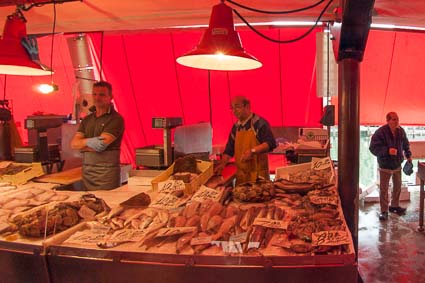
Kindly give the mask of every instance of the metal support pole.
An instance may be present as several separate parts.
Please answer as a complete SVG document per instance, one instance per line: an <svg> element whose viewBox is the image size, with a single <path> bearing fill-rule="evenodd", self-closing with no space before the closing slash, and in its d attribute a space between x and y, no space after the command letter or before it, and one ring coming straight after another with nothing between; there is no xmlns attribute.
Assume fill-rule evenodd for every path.
<svg viewBox="0 0 425 283"><path fill-rule="evenodd" d="M355 249L357 256L358 246L358 220L359 194L358 190L359 182L359 140L360 136L359 131L359 109L360 77L360 61L353 59L345 59L339 62L339 89L338 93L339 97L338 118L339 116L338 129L338 188L346 221L352 235Z"/></svg>

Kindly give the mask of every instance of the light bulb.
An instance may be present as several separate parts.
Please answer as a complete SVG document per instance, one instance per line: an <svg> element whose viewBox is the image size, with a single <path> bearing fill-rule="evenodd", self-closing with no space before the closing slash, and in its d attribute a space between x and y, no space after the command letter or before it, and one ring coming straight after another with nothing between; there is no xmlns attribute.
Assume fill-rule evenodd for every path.
<svg viewBox="0 0 425 283"><path fill-rule="evenodd" d="M58 85L57 85L53 83L51 84L40 84L37 88L37 90L43 94L49 94L59 90Z"/></svg>

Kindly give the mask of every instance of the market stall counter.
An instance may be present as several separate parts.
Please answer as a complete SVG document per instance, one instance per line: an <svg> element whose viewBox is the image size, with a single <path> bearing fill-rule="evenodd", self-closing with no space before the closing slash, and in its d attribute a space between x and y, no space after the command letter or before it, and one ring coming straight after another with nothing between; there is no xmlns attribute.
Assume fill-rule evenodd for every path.
<svg viewBox="0 0 425 283"><path fill-rule="evenodd" d="M226 188L219 186L213 189L201 186L192 196L176 193L177 184L173 188L167 183L158 183L155 190L146 192L152 200L146 208L139 208L118 206L100 221L82 223L47 241L49 247L48 262L52 282L109 282L139 280L146 282L259 282L357 282L357 267L352 239L347 229L334 185L326 183L318 189L307 181L297 182L294 178L307 178L311 175L309 164L287 170L279 170L276 182L260 182L234 188L230 199L225 196ZM315 179L325 178L329 180L335 179L333 174L322 176L313 174ZM105 193L101 197L108 203L111 199ZM268 194L271 187L275 191L273 197ZM119 189L123 192L131 188L123 186ZM87 278L80 274L90 274ZM187 191L183 185L181 191Z"/></svg>
<svg viewBox="0 0 425 283"><path fill-rule="evenodd" d="M43 237L31 238L23 237L17 233L13 233L13 225L7 219L13 219L23 211L30 209L39 203L47 203L48 198L55 199L62 199L68 195L58 194L52 190L57 185L46 183L42 184L38 183L29 182L25 184L19 184L22 178L13 177L4 178L0 185L0 270L2 282L48 282L49 278L46 254L46 250L43 244L45 239ZM16 186L13 181L19 181Z"/></svg>
<svg viewBox="0 0 425 283"><path fill-rule="evenodd" d="M78 195L74 192L77 201L58 202L50 204L50 209L46 210L36 207L17 220L31 220L41 215L35 225L22 226L22 221L15 220L19 234L11 233L9 237L20 235L18 239L11 239L12 245L3 241L6 247L21 244L30 239L24 235L42 234L40 227L46 231L39 244L44 260L40 270L48 269L48 282L119 282L134 281L153 282L276 282L357 282L357 267L352 239L344 219L336 187L334 183L335 178L331 161L327 159L308 164L290 166L286 169L277 170L276 180L272 182L264 180L241 184L234 188L223 185L229 181L222 177L211 177L203 186L187 188L188 184L196 184L199 173L211 172L209 166L201 166L200 170L185 167L184 172L176 170L159 173L169 175L169 179L152 177L152 182L155 186L133 186L129 184L110 191L96 191L94 195ZM11 270L11 274L22 271L9 260L3 268ZM69 223L69 215L78 215L73 223Z"/></svg>

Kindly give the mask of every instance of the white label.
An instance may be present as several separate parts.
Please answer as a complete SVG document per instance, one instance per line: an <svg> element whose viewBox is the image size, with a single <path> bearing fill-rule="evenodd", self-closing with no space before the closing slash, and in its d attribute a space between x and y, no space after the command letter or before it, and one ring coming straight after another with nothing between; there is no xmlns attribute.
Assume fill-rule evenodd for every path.
<svg viewBox="0 0 425 283"><path fill-rule="evenodd" d="M88 231L78 231L67 239L64 243L71 243L81 245L83 246L89 244L95 244L98 242L103 240L107 233L105 232L98 233L87 230Z"/></svg>
<svg viewBox="0 0 425 283"><path fill-rule="evenodd" d="M166 180L168 181L160 182L159 181L158 188L158 192L161 193L172 193L176 191L181 191L185 189L185 185L183 181L181 180Z"/></svg>
<svg viewBox="0 0 425 283"><path fill-rule="evenodd" d="M182 200L179 198L173 195L169 194L158 194L158 195L153 202L148 206L153 207L164 209L166 210L176 208L182 204L183 204Z"/></svg>
<svg viewBox="0 0 425 283"><path fill-rule="evenodd" d="M310 196L310 202L317 205L326 204L330 204L336 206L338 205L338 198L335 196L316 196L312 195L314 196Z"/></svg>
<svg viewBox="0 0 425 283"><path fill-rule="evenodd" d="M209 188L203 185L202 185L198 191L192 196L191 200L194 201L202 202L207 200L211 200L215 202L218 202L220 199L222 195L223 190L218 190Z"/></svg>
<svg viewBox="0 0 425 283"><path fill-rule="evenodd" d="M329 157L326 157L326 158L315 160L311 162L311 169L316 171L317 170L322 170L326 169L331 168L332 163Z"/></svg>
<svg viewBox="0 0 425 283"><path fill-rule="evenodd" d="M312 233L312 245L315 246L336 246L350 243L350 239L346 231L322 231L320 232Z"/></svg>
<svg viewBox="0 0 425 283"><path fill-rule="evenodd" d="M121 230L115 231L112 235L108 240L108 241L113 242L123 242L127 241L132 242L138 242L142 240L146 235L148 232L147 230L131 229L123 229Z"/></svg>
<svg viewBox="0 0 425 283"><path fill-rule="evenodd" d="M198 245L210 244L212 239L211 236L206 236L208 237L200 237L192 238L190 244L191 245L193 246Z"/></svg>
<svg viewBox="0 0 425 283"><path fill-rule="evenodd" d="M171 227L169 228L162 228L158 230L158 232L155 237L173 236L174 235L184 234L192 232L196 230L196 227Z"/></svg>
<svg viewBox="0 0 425 283"><path fill-rule="evenodd" d="M287 229L288 224L286 221L269 219L265 218L256 218L254 221L253 225L261 226L269 228L280 229Z"/></svg>
<svg viewBox="0 0 425 283"><path fill-rule="evenodd" d="M216 246L221 247L224 253L243 253L243 249L241 244L240 242L226 241L212 241L211 243Z"/></svg>

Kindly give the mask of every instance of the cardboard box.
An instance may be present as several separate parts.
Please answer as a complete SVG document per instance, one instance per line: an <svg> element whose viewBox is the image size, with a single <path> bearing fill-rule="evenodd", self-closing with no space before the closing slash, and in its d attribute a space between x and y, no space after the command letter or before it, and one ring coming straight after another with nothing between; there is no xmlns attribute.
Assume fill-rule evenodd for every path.
<svg viewBox="0 0 425 283"><path fill-rule="evenodd" d="M208 161L197 160L197 167L201 172L198 177L193 180L193 181L189 183L185 183L185 193L189 195L194 193L203 184L207 182L209 178L213 175L213 163ZM169 179L169 177L173 174L174 166L174 162L170 167L158 176L153 179L151 183L154 191L158 191L158 184Z"/></svg>

